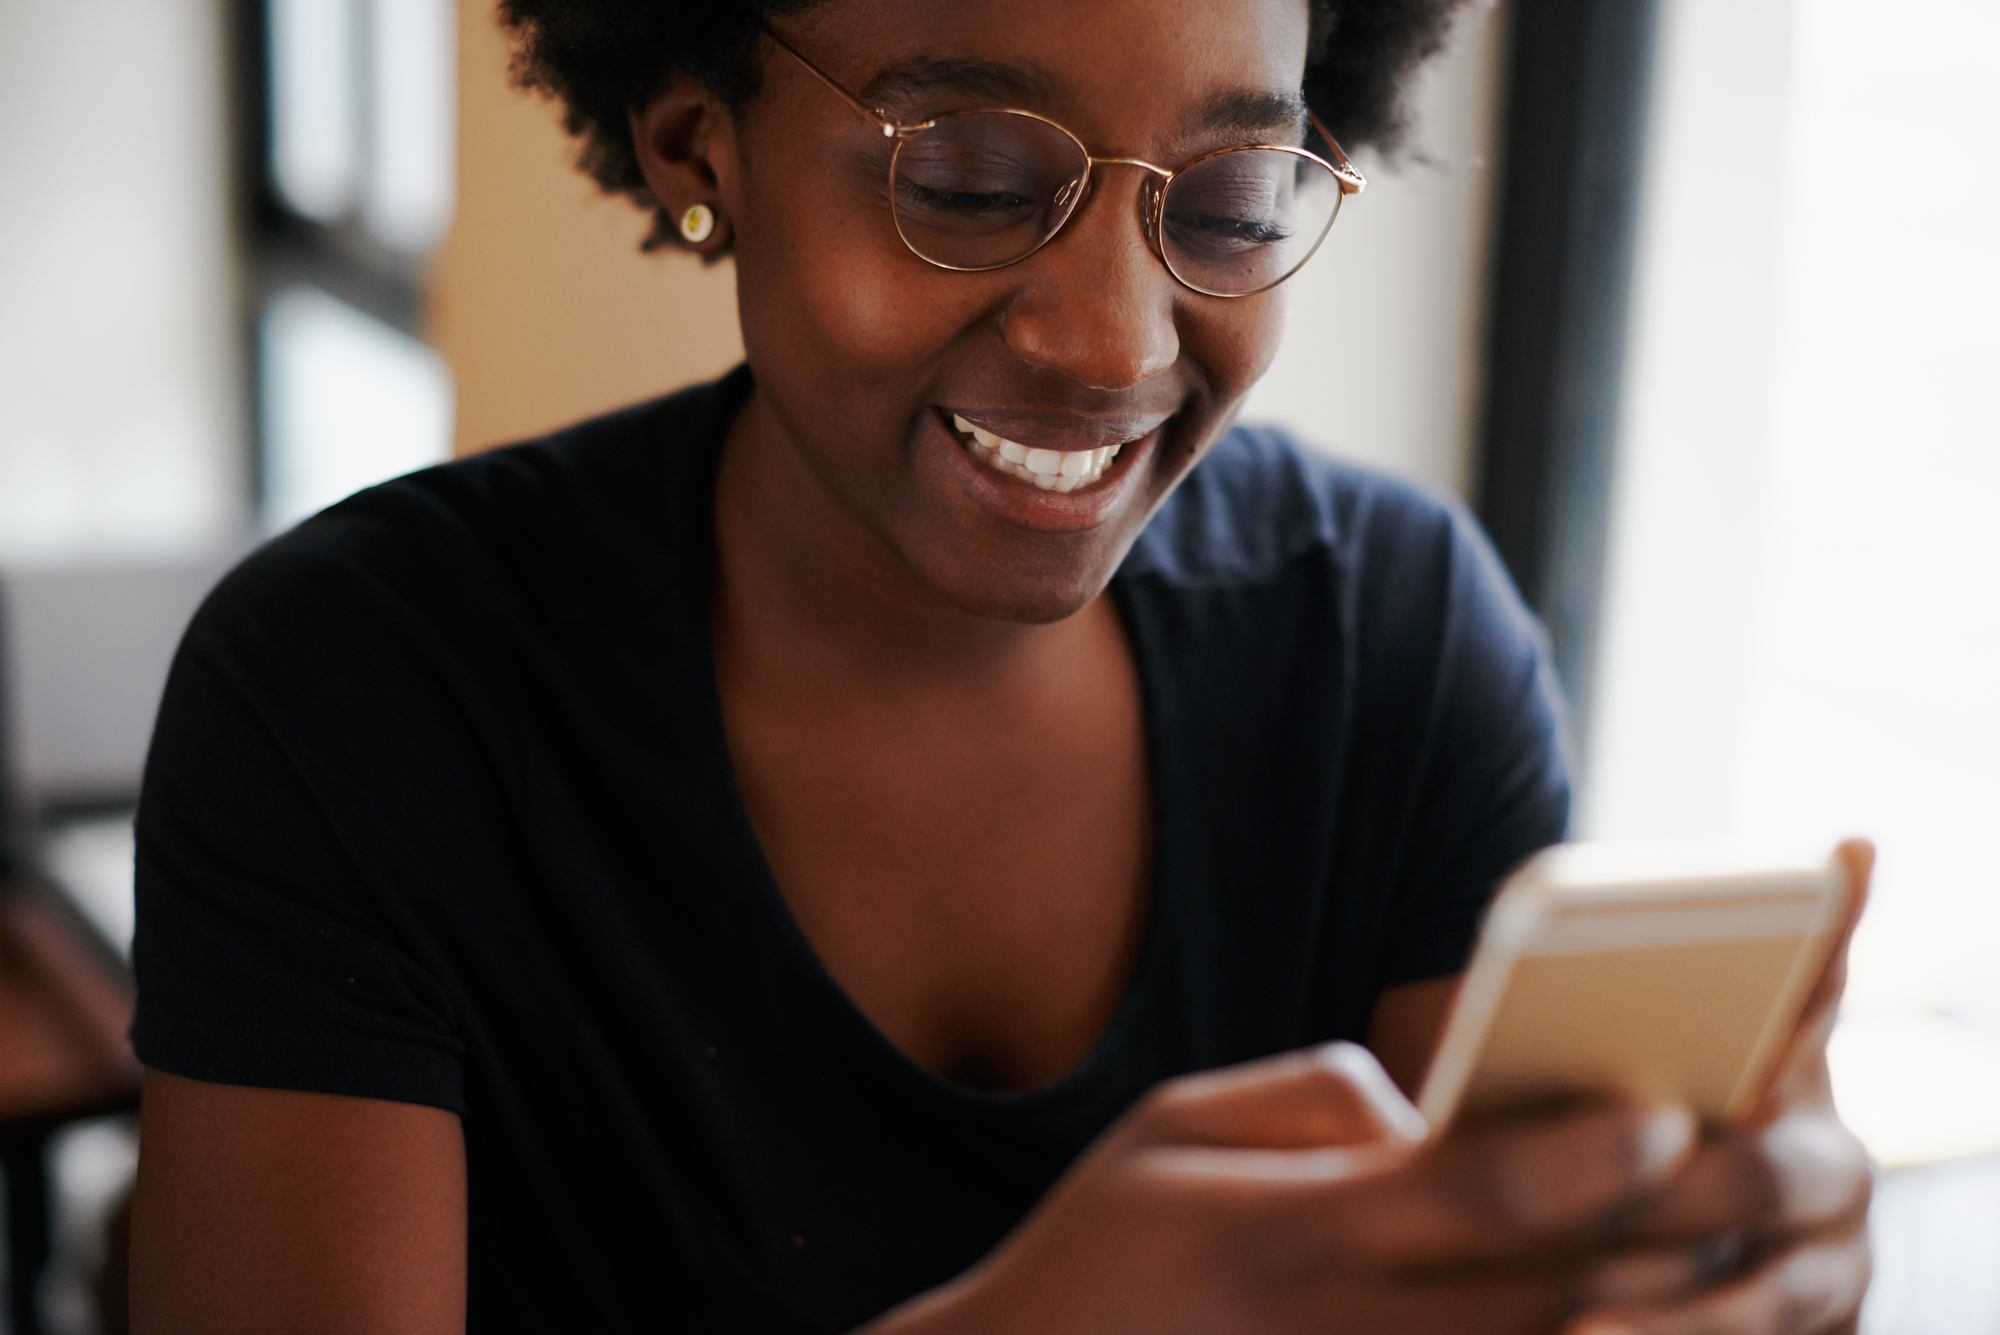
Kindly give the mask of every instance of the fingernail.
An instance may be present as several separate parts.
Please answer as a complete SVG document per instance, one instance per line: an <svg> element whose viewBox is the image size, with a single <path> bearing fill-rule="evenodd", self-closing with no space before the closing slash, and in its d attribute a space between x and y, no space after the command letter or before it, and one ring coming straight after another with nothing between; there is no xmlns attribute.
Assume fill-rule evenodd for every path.
<svg viewBox="0 0 2000 1335"><path fill-rule="evenodd" d="M1693 1143L1696 1132L1696 1121L1686 1109L1676 1106L1662 1107L1650 1114L1640 1128L1639 1163L1642 1172L1649 1176L1661 1174L1678 1163Z"/></svg>

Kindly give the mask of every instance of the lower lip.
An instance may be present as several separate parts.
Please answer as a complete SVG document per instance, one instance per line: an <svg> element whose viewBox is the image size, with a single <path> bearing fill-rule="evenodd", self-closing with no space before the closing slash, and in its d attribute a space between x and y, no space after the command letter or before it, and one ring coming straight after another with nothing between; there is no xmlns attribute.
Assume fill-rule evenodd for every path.
<svg viewBox="0 0 2000 1335"><path fill-rule="evenodd" d="M1122 507L1139 485L1143 461L1148 459L1161 438L1164 426L1123 445L1101 476L1088 487L1067 493L1045 490L1012 475L999 472L977 459L945 422L940 411L929 413L930 424L946 445L957 480L972 499L999 518L1022 527L1053 533L1080 531L1097 526Z"/></svg>

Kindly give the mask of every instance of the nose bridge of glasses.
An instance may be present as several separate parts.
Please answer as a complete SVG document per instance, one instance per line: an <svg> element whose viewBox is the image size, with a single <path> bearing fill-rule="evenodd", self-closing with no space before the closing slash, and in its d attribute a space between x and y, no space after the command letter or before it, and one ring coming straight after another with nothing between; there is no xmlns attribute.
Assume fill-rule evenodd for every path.
<svg viewBox="0 0 2000 1335"><path fill-rule="evenodd" d="M1100 157L1087 155L1089 170L1093 172L1099 167L1118 166L1133 166L1147 174L1142 178L1139 194L1139 207L1142 232L1150 248L1157 248L1157 216L1165 185L1174 176L1174 172L1144 159L1120 156Z"/></svg>
<svg viewBox="0 0 2000 1335"><path fill-rule="evenodd" d="M1159 254L1158 215L1166 183L1172 179L1174 172L1144 159L1118 156L1100 157L1084 153L1084 170L1061 184L1052 199L1059 219L1043 243L1066 229L1082 209L1084 198L1097 194L1098 168L1114 166L1133 166L1143 171L1137 199L1141 234L1147 248L1164 262L1164 256Z"/></svg>
<svg viewBox="0 0 2000 1335"><path fill-rule="evenodd" d="M1109 157L1089 156L1088 161L1093 167L1104 166L1125 165L1137 167L1163 180L1172 176L1175 172L1143 159L1132 157Z"/></svg>

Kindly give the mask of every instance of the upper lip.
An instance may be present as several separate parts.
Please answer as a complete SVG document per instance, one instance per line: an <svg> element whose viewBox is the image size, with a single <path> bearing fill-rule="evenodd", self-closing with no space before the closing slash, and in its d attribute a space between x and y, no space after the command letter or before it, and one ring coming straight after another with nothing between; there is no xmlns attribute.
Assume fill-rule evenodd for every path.
<svg viewBox="0 0 2000 1335"><path fill-rule="evenodd" d="M1065 452L1089 450L1127 443L1147 435L1168 420L1171 414L1093 416L1074 413L1029 411L992 408L948 407L943 409L948 421L955 416L1002 438L1024 446Z"/></svg>

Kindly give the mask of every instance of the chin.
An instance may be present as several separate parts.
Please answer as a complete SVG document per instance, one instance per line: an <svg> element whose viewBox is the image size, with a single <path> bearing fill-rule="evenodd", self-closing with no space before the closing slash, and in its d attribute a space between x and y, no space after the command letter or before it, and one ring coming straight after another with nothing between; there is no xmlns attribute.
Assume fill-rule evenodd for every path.
<svg viewBox="0 0 2000 1335"><path fill-rule="evenodd" d="M1117 565L1106 568L1022 577L1021 572L1010 572L1003 578L977 576L936 583L947 599L963 613L991 620L1023 624L1053 624L1076 614L1098 597L1108 585Z"/></svg>

